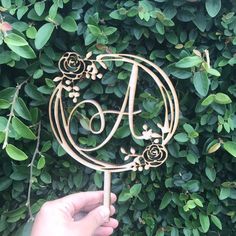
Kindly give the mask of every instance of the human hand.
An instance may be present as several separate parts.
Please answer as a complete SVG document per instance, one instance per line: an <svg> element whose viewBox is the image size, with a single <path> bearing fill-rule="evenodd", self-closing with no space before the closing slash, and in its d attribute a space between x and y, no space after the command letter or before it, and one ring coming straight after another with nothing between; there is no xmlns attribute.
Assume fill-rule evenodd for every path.
<svg viewBox="0 0 236 236"><path fill-rule="evenodd" d="M110 215L111 217L115 212L114 206L110 206L110 210L106 207L102 205L103 199L103 191L96 191L94 192L82 192L74 194L69 195L65 197L52 201L46 202L42 207L36 217L33 226L31 236L100 236L107 236L112 234L114 229L118 226L118 221L113 218L108 219ZM117 200L115 194L111 194L111 205ZM83 217L81 218L81 214ZM76 219L80 218L79 220Z"/></svg>

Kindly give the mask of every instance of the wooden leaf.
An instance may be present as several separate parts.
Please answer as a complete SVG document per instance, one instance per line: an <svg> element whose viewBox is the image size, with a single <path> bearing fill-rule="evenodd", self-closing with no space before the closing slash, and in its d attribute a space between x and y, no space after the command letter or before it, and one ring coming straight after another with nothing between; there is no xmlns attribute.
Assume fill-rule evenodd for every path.
<svg viewBox="0 0 236 236"><path fill-rule="evenodd" d="M87 59L91 57L92 56L92 52L88 52L86 55L85 59Z"/></svg>
<svg viewBox="0 0 236 236"><path fill-rule="evenodd" d="M127 153L123 147L120 148L121 153L126 154L127 154Z"/></svg>
<svg viewBox="0 0 236 236"><path fill-rule="evenodd" d="M100 79L104 76L100 73L96 75L98 76L97 77Z"/></svg>
<svg viewBox="0 0 236 236"><path fill-rule="evenodd" d="M156 133L152 133L152 138L158 138L162 137L160 134Z"/></svg>
<svg viewBox="0 0 236 236"><path fill-rule="evenodd" d="M61 81L63 79L60 77L56 77L52 80L55 82Z"/></svg>
<svg viewBox="0 0 236 236"><path fill-rule="evenodd" d="M145 123L143 126L144 131L145 130L149 129L148 128L148 127Z"/></svg>
<svg viewBox="0 0 236 236"><path fill-rule="evenodd" d="M66 91L70 92L72 89L72 87L70 86L66 86L65 89Z"/></svg>
<svg viewBox="0 0 236 236"><path fill-rule="evenodd" d="M131 154L135 154L135 150L132 146L130 149Z"/></svg>

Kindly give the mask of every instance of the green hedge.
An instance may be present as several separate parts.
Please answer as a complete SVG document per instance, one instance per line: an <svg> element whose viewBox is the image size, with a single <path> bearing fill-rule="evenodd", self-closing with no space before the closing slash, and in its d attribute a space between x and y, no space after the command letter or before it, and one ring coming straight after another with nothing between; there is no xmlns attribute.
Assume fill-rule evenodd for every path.
<svg viewBox="0 0 236 236"><path fill-rule="evenodd" d="M117 217L120 222L116 235L157 235L186 235L236 235L236 205L236 131L236 81L235 77L236 51L236 5L234 0L223 1L219 0L179 0L131 1L62 0L48 1L1 0L0 15L0 139L1 147L0 168L0 235L28 235L30 223L25 224L38 210L44 201L82 190L100 189L102 185L102 174L84 167L67 156L55 140L51 131L47 112L48 102L55 85L52 79L58 75L57 61L65 51L75 51L84 56L88 51L92 51L94 55L108 52L137 54L154 62L168 73L177 91L180 102L180 121L176 134L168 146L170 156L162 167L141 172L130 172L113 175L113 191L118 194ZM96 92L119 98L119 91L127 76L119 72L117 80L107 80L100 89L87 89L90 97L100 96ZM108 150L100 155L109 157L113 153ZM152 112L160 105L157 101ZM128 69L120 65L120 69ZM118 140L123 138L121 133Z"/></svg>

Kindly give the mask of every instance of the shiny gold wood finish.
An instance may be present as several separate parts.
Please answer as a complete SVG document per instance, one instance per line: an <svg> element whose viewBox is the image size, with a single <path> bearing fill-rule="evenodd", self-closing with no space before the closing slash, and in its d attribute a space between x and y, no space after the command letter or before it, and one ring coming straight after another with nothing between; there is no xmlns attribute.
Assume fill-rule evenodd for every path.
<svg viewBox="0 0 236 236"><path fill-rule="evenodd" d="M57 140L67 153L76 160L85 165L96 170L105 171L105 176L104 183L106 195L104 202L105 205L109 206L110 184L110 178L111 172L118 172L131 170L135 171L157 167L164 163L168 155L165 146L173 135L177 127L179 116L179 110L178 99L174 88L168 76L155 64L145 59L138 56L127 54L104 54L97 56L95 60L89 58L93 55L89 52L83 60L76 52L66 52L59 62L59 69L63 75L54 79L58 84L51 97L49 104L49 116L52 129ZM73 83L83 79L95 80L102 79L102 75L99 71L100 68L107 70L106 62L124 62L132 65L132 69L126 93L122 104L120 110L103 110L100 104L96 101L91 99L81 100L80 95L80 86ZM163 100L165 111L163 123L157 123L156 125L161 132L156 132L151 129L144 123L142 134L138 135L135 131L134 126L134 116L140 114L142 110L134 111L134 104L139 72L141 70L143 71L154 80ZM90 154L90 153L98 150L108 144L117 130L124 116L128 116L129 128L132 136L136 139L145 140L151 143L145 147L142 153L138 153L132 146L129 153L121 146L121 151L125 156L124 160L128 163L120 164L114 164L98 160ZM93 134L101 134L104 130L106 126L105 114L115 114L117 117L111 131L104 141L97 146L90 148L80 147L72 137L70 130L71 121L77 109L85 104L89 104L95 107L97 111L89 120L89 131ZM63 101L65 92L69 95L67 99L71 99L75 105L68 115L66 115ZM95 118L99 118L100 122L100 126L99 130L93 130L93 122Z"/></svg>

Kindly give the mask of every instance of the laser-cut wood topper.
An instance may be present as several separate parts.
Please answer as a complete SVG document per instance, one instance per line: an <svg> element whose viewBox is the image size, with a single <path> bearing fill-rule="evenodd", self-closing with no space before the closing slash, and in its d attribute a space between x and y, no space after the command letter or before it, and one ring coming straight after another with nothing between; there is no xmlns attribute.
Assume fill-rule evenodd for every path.
<svg viewBox="0 0 236 236"><path fill-rule="evenodd" d="M62 75L53 80L58 83L51 97L49 104L49 116L52 129L55 136L58 142L69 155L82 164L96 170L104 171L104 205L109 206L110 202L111 173L131 170L135 171L157 167L164 163L168 155L167 150L165 146L173 135L177 127L179 116L179 110L178 99L174 88L170 80L163 70L153 63L145 59L138 56L127 54L103 54L96 56L96 59L91 59L92 53L88 53L83 60L76 52L66 52L59 61L59 68ZM84 80L98 81L102 80L103 75L100 71L108 71L108 63L127 63L132 67L125 95L118 110L110 110L103 107L97 100L91 99L84 99L81 95L83 89L80 86ZM154 80L158 97L163 103L164 112L161 118L165 118L160 122L155 123L155 127L150 128L146 123L140 126L144 129L137 134L136 127L134 120L136 116L142 114L142 110L135 111L135 101L137 90L138 80L142 77L143 81L148 77ZM141 151L137 151L131 146L129 153L121 146L120 151L124 156L124 163L119 164L114 164L100 160L93 155L96 151L109 144L124 118L128 119L129 128L132 138L145 141L146 147ZM78 138L74 138L71 131L72 120L74 116L78 115L78 110L86 105L92 107L97 111L90 117L87 128L87 130L84 135L100 135L106 133L104 140L96 146L88 147L79 145ZM114 124L108 132L104 132L106 128L106 115L115 115ZM99 128L95 129L93 126L94 120L99 120ZM69 108L65 100L70 103ZM160 119L154 116L153 120ZM142 76L138 75L142 70Z"/></svg>

